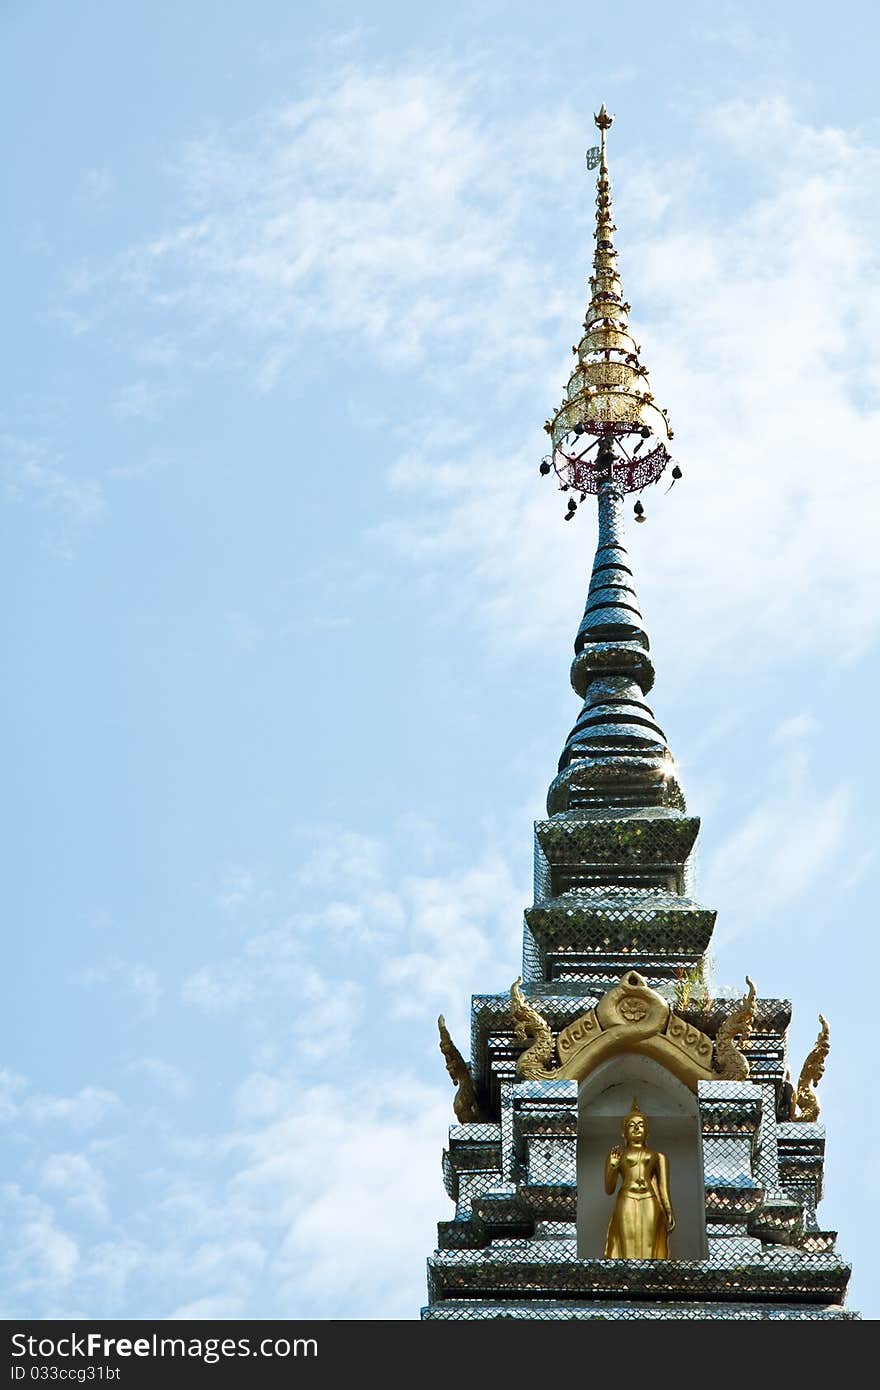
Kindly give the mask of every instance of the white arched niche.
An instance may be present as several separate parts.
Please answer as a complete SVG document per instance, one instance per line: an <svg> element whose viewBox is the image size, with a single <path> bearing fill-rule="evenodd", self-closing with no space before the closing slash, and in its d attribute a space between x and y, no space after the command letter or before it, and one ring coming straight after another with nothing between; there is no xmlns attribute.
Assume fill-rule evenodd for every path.
<svg viewBox="0 0 880 1390"><path fill-rule="evenodd" d="M605 1193L604 1168L607 1155L614 1146L621 1143L621 1122L630 1110L634 1097L648 1122L648 1147L665 1153L668 1159L670 1195L677 1225L669 1237L669 1257L674 1260L698 1260L707 1258L703 1167L697 1099L693 1092L658 1062L636 1054L613 1057L597 1067L579 1086L577 1158L577 1229L579 1258L603 1258L607 1230L616 1198Z"/></svg>

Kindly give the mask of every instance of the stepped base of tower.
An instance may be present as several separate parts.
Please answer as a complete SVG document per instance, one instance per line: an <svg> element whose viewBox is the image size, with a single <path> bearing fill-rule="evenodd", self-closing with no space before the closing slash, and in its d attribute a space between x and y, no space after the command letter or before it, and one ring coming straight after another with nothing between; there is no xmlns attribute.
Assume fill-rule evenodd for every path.
<svg viewBox="0 0 880 1390"><path fill-rule="evenodd" d="M651 1056L622 1055L600 1063L582 1079L496 1080L500 1120L453 1125L444 1157L444 1185L456 1204L455 1218L438 1224L438 1248L428 1262L429 1306L421 1313L424 1319L744 1319L853 1320L844 1303L851 1267L836 1253L836 1233L819 1228L815 1215L822 1189L824 1130L819 1124L788 1120L780 1059L788 1007L785 1001L757 1000L753 1080L698 1080L691 1090ZM669 1259L609 1259L603 1254L612 1201L602 1183L602 1161L619 1130L619 1113L636 1087L672 1169L676 1222ZM501 1003L485 997L474 1001L478 1035ZM480 1052L496 1068L500 1059L489 1042Z"/></svg>
<svg viewBox="0 0 880 1390"><path fill-rule="evenodd" d="M686 1303L642 1304L635 1302L585 1303L569 1302L483 1302L463 1300L451 1300L444 1303L424 1308L421 1317L428 1321L533 1320L537 1321L638 1320L677 1320L681 1321L732 1320L764 1321L775 1320L858 1320L858 1315L842 1307L749 1303Z"/></svg>
<svg viewBox="0 0 880 1390"><path fill-rule="evenodd" d="M753 1253L740 1247L761 1246L756 1240L732 1241L734 1248L701 1261L582 1260L576 1256L576 1242L546 1242L554 1251L542 1251L542 1241L502 1240L483 1251L441 1251L429 1260L429 1298L441 1308L448 1299L463 1307L472 1302L510 1300L526 1308L549 1298L587 1304L587 1299L601 1312L600 1300L620 1300L643 1309L685 1303L706 1308L736 1306L741 1299L745 1306L781 1304L798 1307L808 1313L841 1305L851 1270L834 1254L811 1255L795 1250Z"/></svg>

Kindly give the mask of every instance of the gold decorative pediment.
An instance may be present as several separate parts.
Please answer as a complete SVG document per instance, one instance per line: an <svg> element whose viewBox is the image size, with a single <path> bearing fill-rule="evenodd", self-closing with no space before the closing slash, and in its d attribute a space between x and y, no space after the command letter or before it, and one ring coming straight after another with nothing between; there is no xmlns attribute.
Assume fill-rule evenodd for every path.
<svg viewBox="0 0 880 1390"><path fill-rule="evenodd" d="M557 1040L557 1050L561 1066L565 1068L569 1061L599 1036L602 1030L597 1018L595 1010L591 1010L559 1033Z"/></svg>
<svg viewBox="0 0 880 1390"><path fill-rule="evenodd" d="M522 995L519 978L511 988L511 1011L516 1027L516 1040L521 1044L530 1044L517 1060L517 1075L524 1080L567 1079L581 1081L606 1059L625 1053L641 1054L657 1061L695 1092L699 1080L744 1080L749 1076L749 1063L740 1046L747 1041L755 1015L755 985L747 978L748 992L722 1024L715 1040L675 1013L664 997L633 969L599 1000L595 1007L561 1030L555 1040L545 1017Z"/></svg>
<svg viewBox="0 0 880 1390"><path fill-rule="evenodd" d="M673 1046L678 1048L698 1066L711 1069L713 1048L712 1039L671 1011L665 1036Z"/></svg>
<svg viewBox="0 0 880 1390"><path fill-rule="evenodd" d="M635 971L630 971L598 1001L596 1007L561 1031L556 1041L560 1065L554 1076L581 1081L603 1061L623 1053L638 1053L658 1061L694 1091L700 1079L709 1080L718 1076L712 1069L713 1040L674 1013L666 1000Z"/></svg>

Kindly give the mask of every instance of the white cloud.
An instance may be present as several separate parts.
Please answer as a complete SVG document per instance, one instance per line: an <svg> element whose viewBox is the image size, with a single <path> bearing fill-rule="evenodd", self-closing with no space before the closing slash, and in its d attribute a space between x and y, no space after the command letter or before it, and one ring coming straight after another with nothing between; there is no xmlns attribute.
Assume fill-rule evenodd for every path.
<svg viewBox="0 0 880 1390"><path fill-rule="evenodd" d="M120 258L108 277L168 309L189 314L198 335L221 324L243 333L257 353L252 376L261 389L271 389L303 345L323 336L365 346L372 357L396 366L426 362L427 354L465 354L469 361L506 359L506 373L524 372L542 349L542 328L558 309L558 298L543 269L521 246L522 221L534 178L564 180L558 162L548 157L579 134L572 113L532 111L522 123L496 119L485 109L486 86L477 65L449 64L389 71L342 66L311 97L268 114L227 138L191 142L180 159L179 174L192 210L190 217ZM73 292L90 295L108 281L103 272L81 273ZM521 180L518 191L510 171L516 166Z"/></svg>
<svg viewBox="0 0 880 1390"><path fill-rule="evenodd" d="M819 727L816 717L806 711L784 719L775 731L774 736L777 741L798 740L807 738L817 731Z"/></svg>
<svg viewBox="0 0 880 1390"><path fill-rule="evenodd" d="M153 384L144 380L138 380L127 385L120 390L112 406L114 414L123 419L134 419L142 421L155 421L161 417L163 405L169 394L167 390L160 390Z"/></svg>
<svg viewBox="0 0 880 1390"><path fill-rule="evenodd" d="M320 344L352 364L364 353L395 374L393 399L377 384L370 403L406 446L388 473L401 512L372 534L428 577L441 573L444 616L478 624L509 660L519 647L553 642L571 626L570 596L583 590L584 550L593 544L593 524L566 526L535 471L544 447L536 401L549 413L564 385L563 347L576 334L583 306L582 265L554 265L546 254L549 215L589 228L590 184L572 178L568 150L581 146L583 120L568 106L527 103L515 121L494 111L491 52L458 61L385 68L339 66L304 100L268 113L227 136L191 143L180 158L179 175L190 213L101 272L83 272L77 291L93 299L106 289L116 304L121 283L153 302L169 323L155 338L165 355L181 351L175 335L216 336L228 328L222 366L235 354L264 390ZM735 662L815 649L831 630L845 659L876 638L880 551L873 543L880 489L874 458L880 366L874 330L880 296L873 271L878 151L840 128L811 126L780 98L726 103L688 113L696 135L690 152L643 169L637 156L612 153L623 277L656 395L672 409L685 476L667 502L657 490L648 501L649 524L631 539L639 587L656 598L648 622L665 650ZM410 416L399 422L400 371L406 366L420 386L417 448ZM715 25L726 42L753 40L732 12ZM741 200L732 210L719 171L733 166Z"/></svg>
<svg viewBox="0 0 880 1390"><path fill-rule="evenodd" d="M190 1266L195 1277L202 1282L206 1280L220 1282L226 1287L239 1282L246 1284L261 1271L266 1261L266 1251L259 1241L252 1238L233 1238L225 1240L212 1240L199 1245L192 1253Z"/></svg>
<svg viewBox="0 0 880 1390"><path fill-rule="evenodd" d="M520 924L524 902L523 886L515 882L509 865L500 855L488 855L476 866L444 876L406 878L400 888L406 909L407 927L401 938L388 949L380 976L388 988L390 1008L399 1015L410 1016L452 1010L451 1018L456 1016L458 1002L465 997L474 980L488 976L496 980L496 987L504 988L510 980L497 978L499 970L514 978L519 969Z"/></svg>
<svg viewBox="0 0 880 1390"><path fill-rule="evenodd" d="M0 1209L3 1213L4 1240L0 1249L0 1273L5 1277L0 1281L11 1294L22 1294L34 1291L40 1294L53 1293L58 1287L68 1285L78 1270L80 1254L78 1244L58 1223L50 1207L37 1197L23 1193L16 1184L5 1184L0 1187ZM9 1304L5 1315L10 1317L20 1313L20 1309Z"/></svg>
<svg viewBox="0 0 880 1390"><path fill-rule="evenodd" d="M234 912L251 897L255 890L256 882L255 875L250 869L240 866L230 866L223 874L222 886L217 895L216 901L224 912Z"/></svg>
<svg viewBox="0 0 880 1390"><path fill-rule="evenodd" d="M217 1295L198 1299L182 1304L168 1315L169 1319L186 1321L195 1320L218 1321L243 1317L242 1299L223 1295Z"/></svg>
<svg viewBox="0 0 880 1390"><path fill-rule="evenodd" d="M66 523L80 525L93 523L101 518L106 508L106 500L100 483L88 477L79 477L62 467L63 457L45 442L27 439L4 433L0 438L0 482L7 499L16 502L29 500L58 514Z"/></svg>
<svg viewBox="0 0 880 1390"><path fill-rule="evenodd" d="M0 1264L10 1317L30 1308L107 1317L128 1296L141 1316L319 1316L414 1317L424 1284L424 1256L434 1243L434 1224L445 1206L436 1159L447 1126L454 1118L438 1052L438 1085L426 1087L413 1072L387 1067L379 1056L340 1066L344 1047L328 1080L302 1080L302 1055L289 1056L271 1072L245 1074L215 1132L176 1146L173 1166L152 1173L124 1219L132 1234L95 1242L81 1223L107 1219L106 1185L90 1153L49 1153L37 1171L42 1190L62 1202L81 1227L76 1235L43 1198L10 1184L0 1189L0 1210L6 1234ZM393 1184L393 1220L389 1219L388 1184ZM146 1241L133 1237L136 1230L150 1230Z"/></svg>
<svg viewBox="0 0 880 1390"><path fill-rule="evenodd" d="M130 962L115 960L86 968L80 975L86 984L111 984L115 987L121 987L133 996L139 1005L142 1018L148 1018L155 1014L162 995L162 987L158 973L153 967L141 962Z"/></svg>
<svg viewBox="0 0 880 1390"><path fill-rule="evenodd" d="M149 1264L151 1251L144 1245L119 1232L115 1239L97 1242L89 1247L84 1259L83 1276L83 1287L95 1289L88 1297L89 1312L75 1314L79 1319L94 1315L95 1306L114 1307L124 1295L129 1281L137 1272Z"/></svg>
<svg viewBox="0 0 880 1390"><path fill-rule="evenodd" d="M282 1237L268 1273L278 1284L278 1302L300 1315L347 1317L355 1301L363 1317L413 1317L412 1291L421 1284L425 1253L435 1242L434 1224L444 1199L437 1175L437 1143L451 1119L449 1105L410 1075L373 1069L344 1083L305 1087L279 1077L264 1122L239 1131L234 1142L242 1164L230 1184L226 1198L240 1223L251 1221L276 1225ZM394 1209L390 1220L387 1191L393 1185Z"/></svg>
<svg viewBox="0 0 880 1390"><path fill-rule="evenodd" d="M189 1079L180 1067L166 1060L153 1057L145 1057L131 1064L131 1069L147 1077L157 1085L161 1090L177 1099L182 1099L189 1095L192 1088Z"/></svg>
<svg viewBox="0 0 880 1390"><path fill-rule="evenodd" d="M854 888L872 870L877 858L877 850L872 848L858 855L854 864L848 872L842 877L842 887L849 889Z"/></svg>
<svg viewBox="0 0 880 1390"><path fill-rule="evenodd" d="M182 985L182 999L210 1014L229 1013L259 1001L268 1001L275 1007L283 1007L289 1015L289 1046L295 1046L304 1065L322 1062L344 1049L364 1011L365 987L338 972L328 973L317 968L309 958L295 929L283 927L255 935L240 955L228 961L202 967L187 978ZM327 1019L327 999L334 1000L333 1020Z"/></svg>
<svg viewBox="0 0 880 1390"><path fill-rule="evenodd" d="M96 1127L121 1102L115 1093L104 1088L87 1085L71 1096L31 1095L26 1102L26 1109L30 1118L41 1124L64 1122L76 1129L86 1129Z"/></svg>
<svg viewBox="0 0 880 1390"><path fill-rule="evenodd" d="M419 399L419 447L408 445L388 471L403 513L372 533L427 575L442 572L446 616L478 623L506 652L555 640L571 623L570 596L583 588L584 548L592 546L593 524L566 526L535 471L543 446L539 417L520 413L524 386L531 413L545 381L548 413L565 383L562 345L577 333L584 292L573 288L584 265L555 267L537 250L551 197L556 215L589 226L589 184L573 181L563 152L582 139L574 111L528 107L516 122L496 117L485 88L491 57L386 71L344 65L309 98L261 117L233 135L188 146L179 169L192 214L81 284L86 295L124 282L162 307L177 330L203 336L222 323L247 339L243 357L265 390L319 339L393 368L414 367L431 394ZM880 552L872 542L880 494L874 455L880 364L873 327L880 297L872 271L878 152L839 128L810 126L779 97L691 112L697 135L691 153L646 170L623 151L614 166L623 276L656 395L672 409L685 476L668 501L651 495L648 524L632 542L638 583L657 599L648 621L663 644L733 661L814 648L831 629L845 658L876 637ZM741 204L730 213L716 171L736 162ZM491 408L473 381L492 381ZM165 351L179 349L170 329L159 336ZM542 203L531 197L540 177Z"/></svg>
<svg viewBox="0 0 880 1390"><path fill-rule="evenodd" d="M203 967L192 973L183 983L182 994L184 1001L198 1006L209 1012L222 1011L253 1000L257 989L257 982L251 977L245 976L237 963Z"/></svg>
<svg viewBox="0 0 880 1390"><path fill-rule="evenodd" d="M107 1187L104 1177L85 1153L53 1153L43 1162L41 1170L41 1182L45 1188L60 1192L72 1208L93 1219L104 1220L109 1214L107 1203Z"/></svg>
<svg viewBox="0 0 880 1390"><path fill-rule="evenodd" d="M297 867L296 876L299 882L308 887L334 886L341 882L361 889L376 885L386 870L386 847L378 838L339 827L319 827L305 834L308 851L305 860Z"/></svg>
<svg viewBox="0 0 880 1390"><path fill-rule="evenodd" d="M180 353L176 344L171 340L165 337L160 336L151 339L142 344L137 350L137 356L145 365L163 367L175 366L179 361Z"/></svg>
<svg viewBox="0 0 880 1390"><path fill-rule="evenodd" d="M5 1067L0 1067L0 1121L11 1118L16 1115L19 1105L19 1099L27 1084L25 1078Z"/></svg>
<svg viewBox="0 0 880 1390"><path fill-rule="evenodd" d="M391 1017L444 1011L461 1031L466 1025L462 1003L474 975L482 969L504 972L498 986L504 988L517 973L521 915L528 885L516 881L505 855L495 848L482 849L474 862L461 864L460 856L448 856L443 872L395 874L391 863L401 841L406 862L418 862L425 825L404 819L387 843L342 828L325 827L306 836L307 854L293 876L298 909L268 928L262 920L232 957L196 969L183 981L182 998L209 1013L232 1012L259 1000L280 1003L289 1011L291 1032L303 1054L313 1062L342 1046L364 1017L376 1012ZM326 999L334 998L334 1027L326 1029ZM428 836L424 843L428 860L443 850Z"/></svg>
<svg viewBox="0 0 880 1390"><path fill-rule="evenodd" d="M775 765L766 768L763 783L772 790L753 801L741 820L720 842L707 862L702 885L710 900L725 903L725 911L716 928L715 946L750 932L763 930L769 915L777 916L780 906L794 907L832 869L838 870L850 827L850 788L843 783L817 794L811 767L813 751L808 739L815 723L798 715L777 731L780 753Z"/></svg>
<svg viewBox="0 0 880 1390"><path fill-rule="evenodd" d="M82 177L84 191L90 200L100 201L106 199L113 189L114 181L112 174L107 168L101 167L87 169Z"/></svg>

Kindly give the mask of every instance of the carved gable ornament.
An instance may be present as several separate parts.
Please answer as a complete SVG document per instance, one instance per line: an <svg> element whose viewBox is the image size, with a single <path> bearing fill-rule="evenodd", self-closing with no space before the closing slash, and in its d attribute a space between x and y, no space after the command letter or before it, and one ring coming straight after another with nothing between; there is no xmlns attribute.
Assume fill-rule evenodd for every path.
<svg viewBox="0 0 880 1390"><path fill-rule="evenodd" d="M650 987L637 971L630 971L589 1011L560 1031L555 1042L547 1022L522 995L519 980L511 987L511 1009L519 1042L532 1042L518 1060L517 1075L526 1079L570 1079L581 1081L605 1060L628 1052L655 1059L695 1092L698 1080L745 1079L749 1073L748 1062L734 1041L738 1034L743 1042L748 1036L754 1015L754 987L749 980L749 994L722 1025L715 1040L676 1014L661 994Z"/></svg>

